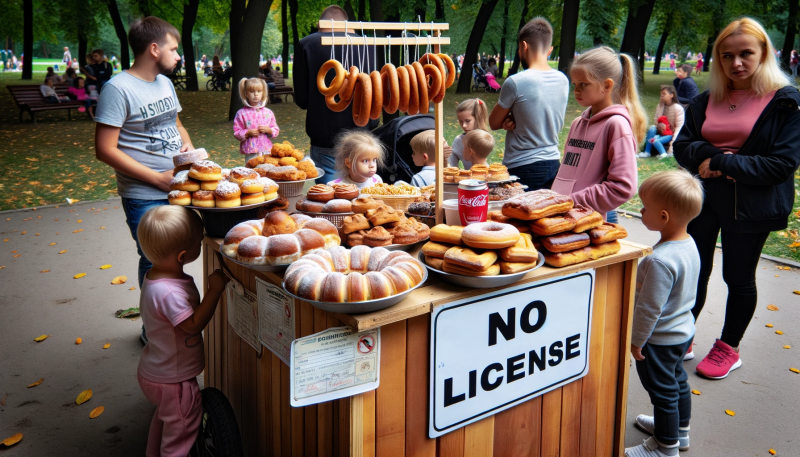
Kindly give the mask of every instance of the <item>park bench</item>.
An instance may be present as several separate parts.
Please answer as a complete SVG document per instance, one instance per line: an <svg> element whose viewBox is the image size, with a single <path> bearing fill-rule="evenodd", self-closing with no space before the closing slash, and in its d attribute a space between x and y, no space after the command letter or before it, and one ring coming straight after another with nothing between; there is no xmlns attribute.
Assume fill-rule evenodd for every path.
<svg viewBox="0 0 800 457"><path fill-rule="evenodd" d="M168 75L168 77L174 85L175 90L186 90L186 85L187 77L185 73L181 70Z"/></svg>
<svg viewBox="0 0 800 457"><path fill-rule="evenodd" d="M284 102L288 102L288 96L291 95L294 99L294 92L292 86L286 86L284 78L281 73L277 72L273 72L273 81L276 87L269 90L270 96L278 97L283 96L284 98Z"/></svg>
<svg viewBox="0 0 800 457"><path fill-rule="evenodd" d="M68 118L71 119L71 110L85 106L85 103L80 101L64 101L60 103L50 103L45 100L41 93L39 85L9 85L7 87L20 111L18 120L22 123L23 113L27 111L36 126L36 113L43 111L64 110L68 110ZM69 86L68 84L57 84L53 87L59 96L66 96Z"/></svg>

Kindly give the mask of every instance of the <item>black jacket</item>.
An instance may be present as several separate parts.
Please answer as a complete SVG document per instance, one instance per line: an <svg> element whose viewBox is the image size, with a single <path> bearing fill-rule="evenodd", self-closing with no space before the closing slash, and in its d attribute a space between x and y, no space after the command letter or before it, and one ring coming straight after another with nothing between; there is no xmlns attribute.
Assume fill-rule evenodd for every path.
<svg viewBox="0 0 800 457"><path fill-rule="evenodd" d="M780 230L787 227L787 219L793 208L795 194L794 175L800 164L800 94L795 87L787 86L777 91L757 120L754 127L741 149L735 154L725 154L702 137L702 129L710 96L708 90L696 98L687 109L685 124L673 145L674 155L679 164L695 175L701 163L710 158L710 170L721 171L724 176L717 178L702 179L705 191L704 211L715 211L719 216L723 228L742 233L751 233Z"/></svg>
<svg viewBox="0 0 800 457"><path fill-rule="evenodd" d="M675 87L677 94L679 103L686 105L687 104L691 103L694 98L699 95L699 90L696 83L691 76L688 76L682 80L676 77L673 81L673 86Z"/></svg>
<svg viewBox="0 0 800 457"><path fill-rule="evenodd" d="M331 47L321 45L321 36L331 36L331 34L317 32L307 36L300 40L295 51L295 57L293 71L293 84L295 102L300 108L307 110L306 119L306 132L310 139L310 145L326 148L332 148L336 135L346 130L358 129L352 118L352 104L340 112L330 111L325 102L325 98L317 88L317 73L325 62L331 59ZM348 60L353 63L353 54L355 53L356 65L365 71L380 70L384 60L382 48L373 54L373 46L365 47L361 45L364 65L358 65L358 46L352 46ZM336 45L334 49L334 58L344 65L342 46ZM372 120L363 129L371 131L378 126L379 120ZM330 84L334 75L333 71L329 71L325 83ZM335 36L345 36L344 32L336 32ZM378 66L373 62L374 56L378 59ZM366 47L368 54L363 54Z"/></svg>

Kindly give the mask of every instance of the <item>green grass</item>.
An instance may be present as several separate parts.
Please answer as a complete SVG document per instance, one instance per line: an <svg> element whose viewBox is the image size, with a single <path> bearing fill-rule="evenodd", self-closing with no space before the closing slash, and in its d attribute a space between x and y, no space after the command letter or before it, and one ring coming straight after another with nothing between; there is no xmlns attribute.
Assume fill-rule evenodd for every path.
<svg viewBox="0 0 800 457"><path fill-rule="evenodd" d="M37 128L26 118L21 124L17 119L17 110L4 86L12 84L30 84L32 81L21 81L19 73L0 74L0 163L4 172L0 177L0 210L4 210L62 203L67 198L82 200L96 200L116 196L116 182L112 169L94 158L94 124L77 111L70 122L64 112L39 113ZM243 164L238 142L233 138L231 122L226 121L230 92L208 92L204 90L206 78L200 76L200 92L178 92L183 110L180 117L191 136L194 146L207 148L213 159L226 168ZM309 142L305 132L305 112L292 103L271 104L281 130L279 141L288 140L301 149L308 150ZM764 253L800 261L800 249L787 247L800 237L800 199L796 199L794 211L790 217L789 228L783 232L770 234ZM456 121L455 109L458 102L478 95L490 108L496 104L499 95L482 92L471 94L455 94L455 86L449 90L444 102L444 137L450 142L462 132ZM674 75L666 72L656 77L646 71L644 85L639 89L649 119L657 106L661 84L671 84ZM677 167L673 158L663 159L638 159L640 183L652 174ZM505 142L505 131L494 131L497 146L489 161L500 161ZM565 126L569 124L583 109L570 96L567 108ZM642 204L637 195L621 208L636 212ZM560 146L562 150L568 131L567 127L560 132ZM705 86L707 74L696 77L699 86ZM795 185L800 185L800 175Z"/></svg>

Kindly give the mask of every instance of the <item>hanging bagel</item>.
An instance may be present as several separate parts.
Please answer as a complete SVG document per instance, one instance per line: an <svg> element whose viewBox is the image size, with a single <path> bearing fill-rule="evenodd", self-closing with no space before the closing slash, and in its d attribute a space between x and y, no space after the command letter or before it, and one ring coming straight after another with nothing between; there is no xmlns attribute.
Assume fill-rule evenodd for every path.
<svg viewBox="0 0 800 457"><path fill-rule="evenodd" d="M328 96L336 94L340 89L344 82L346 73L341 64L335 60L328 60L320 69L317 76L317 85L319 90L323 95ZM329 87L325 85L325 79L327 72L331 69L335 70L335 75Z"/></svg>
<svg viewBox="0 0 800 457"><path fill-rule="evenodd" d="M416 71L412 65L404 65L407 71L409 76L409 105L407 113L409 115L415 115L419 113L419 94L418 83L416 75Z"/></svg>
<svg viewBox="0 0 800 457"><path fill-rule="evenodd" d="M338 93L341 100L347 100L348 102L352 99L356 84L359 75L359 71L357 67L351 66L345 82L341 87Z"/></svg>
<svg viewBox="0 0 800 457"><path fill-rule="evenodd" d="M400 90L397 70L393 64L388 63L381 69L381 74L383 90L383 108L387 113L392 114L396 112L399 104Z"/></svg>
<svg viewBox="0 0 800 457"><path fill-rule="evenodd" d="M397 67L398 83L398 111L407 113L409 108L411 91L410 86L410 79L408 71L404 66Z"/></svg>
<svg viewBox="0 0 800 457"><path fill-rule="evenodd" d="M445 87L446 89L451 87L455 80L456 74L455 66L452 60L448 55L442 53L436 54L443 62L447 68L447 74L445 82Z"/></svg>
<svg viewBox="0 0 800 457"><path fill-rule="evenodd" d="M384 93L382 81L380 73L376 71L372 71L369 76L370 77L372 93L370 115L370 119L378 119L381 115L383 103L383 95Z"/></svg>
<svg viewBox="0 0 800 457"><path fill-rule="evenodd" d="M414 68L417 81L417 87L419 94L419 113L426 114L429 112L429 105L428 86L423 67L419 62L413 62L412 67Z"/></svg>
<svg viewBox="0 0 800 457"><path fill-rule="evenodd" d="M447 67L437 55L433 53L427 53L418 61L424 66L427 64L435 65L443 79L447 76ZM443 94L438 101L435 100L439 94L437 89L437 94L431 93L431 86L429 86L429 95L430 99L436 103L440 102L443 98Z"/></svg>
<svg viewBox="0 0 800 457"><path fill-rule="evenodd" d="M370 78L366 73L359 73L353 96L353 120L356 125L360 127L366 126L369 122L372 99L372 86Z"/></svg>
<svg viewBox="0 0 800 457"><path fill-rule="evenodd" d="M431 64L425 64L423 67L425 78L428 85L428 94L432 103L438 103L442 101L445 92L442 73L440 71L437 67Z"/></svg>
<svg viewBox="0 0 800 457"><path fill-rule="evenodd" d="M340 112L345 110L350 104L352 100L350 99L345 100L340 98L339 102L336 102L335 99L339 94L333 94L335 95L326 96L325 98L326 104L329 109L335 112Z"/></svg>

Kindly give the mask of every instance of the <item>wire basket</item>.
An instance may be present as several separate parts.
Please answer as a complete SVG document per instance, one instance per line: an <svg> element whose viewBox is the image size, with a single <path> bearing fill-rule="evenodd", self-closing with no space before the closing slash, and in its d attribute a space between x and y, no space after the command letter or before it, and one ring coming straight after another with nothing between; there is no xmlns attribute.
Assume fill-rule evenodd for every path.
<svg viewBox="0 0 800 457"><path fill-rule="evenodd" d="M279 188L277 193L282 197L290 198L293 197L301 196L306 182L318 179L325 175L325 171L317 166L318 176L314 178L310 178L299 181L291 181L285 182L279 181L275 181Z"/></svg>
<svg viewBox="0 0 800 457"><path fill-rule="evenodd" d="M343 220L347 217L356 214L352 212L344 213L324 213L314 212L298 211L298 212L312 217L325 219L332 223L337 229L341 230L343 225Z"/></svg>
<svg viewBox="0 0 800 457"><path fill-rule="evenodd" d="M414 202L414 200L421 196L420 194L410 195L382 195L366 194L362 194L359 196L370 195L374 199L383 201L387 205L401 211L405 212L410 204Z"/></svg>

